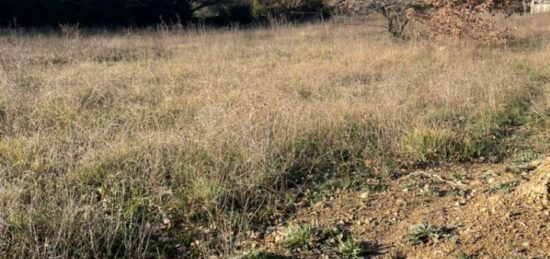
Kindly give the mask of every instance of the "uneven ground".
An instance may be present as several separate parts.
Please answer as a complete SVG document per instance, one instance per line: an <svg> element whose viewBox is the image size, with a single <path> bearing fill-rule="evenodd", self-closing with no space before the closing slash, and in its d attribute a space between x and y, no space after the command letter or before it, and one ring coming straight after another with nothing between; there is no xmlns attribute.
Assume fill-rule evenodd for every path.
<svg viewBox="0 0 550 259"><path fill-rule="evenodd" d="M322 234L338 232L351 236L361 245L362 256L380 258L549 258L550 251L550 158L523 163L523 171L510 171L513 167L491 164L483 164L455 166L424 171L417 171L395 181L383 182L385 189L374 192L346 192L333 196L330 200L320 202L300 212L287 224L297 226L310 226ZM275 254L310 258L323 257L338 257L338 235L323 238L319 244L313 245L311 249L290 253L279 247L276 242L284 238L285 227L281 227L262 239L257 240L257 245L266 251L271 251ZM448 232L437 238L427 240L415 245L406 239L411 227L422 223L449 228Z"/></svg>
<svg viewBox="0 0 550 259"><path fill-rule="evenodd" d="M550 119L550 34L547 15L514 17L506 22L516 29L517 39L505 44L483 45L467 42L440 45L424 40L399 41L389 37L383 28L362 24L327 23L246 30L220 30L168 28L119 32L82 32L80 38L63 38L56 34L7 30L0 35L0 246L0 257L177 258L290 256L299 258L377 256L386 257L478 257L548 256L548 206L543 198L548 165L545 159L550 153L548 126Z"/></svg>

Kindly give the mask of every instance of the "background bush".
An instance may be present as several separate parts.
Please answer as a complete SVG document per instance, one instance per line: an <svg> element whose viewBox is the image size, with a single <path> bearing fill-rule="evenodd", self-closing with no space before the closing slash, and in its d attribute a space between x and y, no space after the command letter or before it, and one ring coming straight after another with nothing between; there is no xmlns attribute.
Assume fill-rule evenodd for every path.
<svg viewBox="0 0 550 259"><path fill-rule="evenodd" d="M321 0L312 0L290 1L286 0L274 1L240 0L154 0L22 0L2 0L0 4L0 26L56 26L60 24L79 24L85 26L143 26L156 24L161 22L172 23L180 22L185 23L192 22L194 17L203 16L206 20L216 24L241 23L250 23L268 16L296 16L300 18L306 14L310 16L316 16L316 13L327 13ZM200 10L200 14L195 13Z"/></svg>

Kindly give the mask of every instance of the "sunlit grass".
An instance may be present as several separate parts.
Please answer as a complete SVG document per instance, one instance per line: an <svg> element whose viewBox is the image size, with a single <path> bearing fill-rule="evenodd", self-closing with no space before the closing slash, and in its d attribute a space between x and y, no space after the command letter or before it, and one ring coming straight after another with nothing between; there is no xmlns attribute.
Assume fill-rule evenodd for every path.
<svg viewBox="0 0 550 259"><path fill-rule="evenodd" d="M281 220L293 212L303 185L323 186L324 181L355 176L364 177L381 168L392 174L400 169L444 163L499 160L506 152L501 140L515 127L528 123L539 125L548 119L548 91L542 87L550 76L550 46L547 40L538 40L537 47L522 51L501 46L483 47L465 43L460 46L436 46L421 40L403 42L394 40L381 29L365 26L328 23L322 24L245 30L137 31L126 34L84 34L78 39L60 38L54 35L7 32L0 36L0 234L0 257L142 257L177 254L192 257L233 253L236 246L249 230L260 230ZM520 20L528 32L548 35L527 21ZM346 254L355 255L356 247L351 243L342 248Z"/></svg>

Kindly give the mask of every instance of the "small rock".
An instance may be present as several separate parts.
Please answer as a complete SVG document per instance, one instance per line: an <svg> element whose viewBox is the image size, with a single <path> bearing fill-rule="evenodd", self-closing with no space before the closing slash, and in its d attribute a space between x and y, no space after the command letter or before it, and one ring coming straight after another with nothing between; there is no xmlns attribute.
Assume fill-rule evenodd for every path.
<svg viewBox="0 0 550 259"><path fill-rule="evenodd" d="M538 167L545 161L543 160L536 160L529 163L529 165L533 167Z"/></svg>
<svg viewBox="0 0 550 259"><path fill-rule="evenodd" d="M404 199L400 198L399 197L396 201L398 205L406 205L406 201Z"/></svg>
<svg viewBox="0 0 550 259"><path fill-rule="evenodd" d="M473 186L477 186L482 184L483 183L479 180L474 180L469 183Z"/></svg>

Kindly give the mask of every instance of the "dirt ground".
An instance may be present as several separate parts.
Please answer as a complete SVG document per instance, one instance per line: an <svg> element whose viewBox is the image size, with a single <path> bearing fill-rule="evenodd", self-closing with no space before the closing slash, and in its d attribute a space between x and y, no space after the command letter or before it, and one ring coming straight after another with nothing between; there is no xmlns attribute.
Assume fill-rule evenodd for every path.
<svg viewBox="0 0 550 259"><path fill-rule="evenodd" d="M521 164L479 164L456 166L413 172L396 180L373 183L377 186L385 186L377 190L348 192L300 211L288 225L306 225L311 226L323 233L345 233L361 243L363 257L372 258L550 258L550 157ZM317 244L306 249L289 252L278 244L282 238L282 227L258 240L264 250L274 254L287 256L293 258L338 258L336 238L318 238ZM412 227L422 223L442 227L447 231L439 236L425 240L416 245L405 239Z"/></svg>

